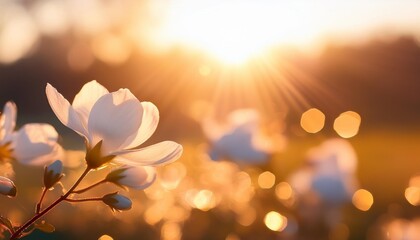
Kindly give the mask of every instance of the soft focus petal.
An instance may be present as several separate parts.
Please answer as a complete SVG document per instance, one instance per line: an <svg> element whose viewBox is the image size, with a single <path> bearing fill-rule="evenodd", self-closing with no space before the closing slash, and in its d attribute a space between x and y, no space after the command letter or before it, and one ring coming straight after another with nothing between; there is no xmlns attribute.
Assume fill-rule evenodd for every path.
<svg viewBox="0 0 420 240"><path fill-rule="evenodd" d="M58 135L55 129L51 125L47 124L26 124L18 131L14 135L13 142L14 156L21 164L36 165L40 166L46 164L54 160L61 158L63 154L63 150L60 145L57 144Z"/></svg>
<svg viewBox="0 0 420 240"><path fill-rule="evenodd" d="M138 166L136 167L131 167L119 169L116 170L107 175L107 180L121 186L125 186L131 188L139 190L144 189L148 187L153 183L156 178L156 171L154 167L148 167Z"/></svg>
<svg viewBox="0 0 420 240"><path fill-rule="evenodd" d="M149 102L141 102L141 103L143 107L143 114L142 118L141 125L136 134L137 135L133 135L134 139L128 139L124 145L123 143L123 148L127 148L125 149L136 147L140 145L150 138L150 137L155 131L158 125L159 119L159 112L157 108L153 103Z"/></svg>
<svg viewBox="0 0 420 240"><path fill-rule="evenodd" d="M69 103L54 87L47 83L46 92L47 97L50 105L53 111L56 115L59 120L66 126L77 132L79 134L87 138L87 131L83 124L84 121L81 120L79 116Z"/></svg>
<svg viewBox="0 0 420 240"><path fill-rule="evenodd" d="M114 151L119 150L121 146L125 143L127 139L132 138L139 128L142 120L143 108L139 100L127 89L120 89L119 91L107 94L103 96L96 102L91 111L88 122L89 140L90 146L95 146L99 141L103 140L102 153L106 155Z"/></svg>
<svg viewBox="0 0 420 240"><path fill-rule="evenodd" d="M148 165L153 166L162 164L172 162L176 160L181 156L183 149L181 145L175 142L171 141L165 141L143 148L124 151L115 154L118 156L113 161L132 166L143 166Z"/></svg>
<svg viewBox="0 0 420 240"><path fill-rule="evenodd" d="M83 121L84 126L87 126L87 121L89 117L90 112L93 106L99 98L108 93L109 93L107 89L97 82L98 81L93 80L85 84L79 92L75 97L73 101L72 105L75 111L81 116L81 120Z"/></svg>
<svg viewBox="0 0 420 240"><path fill-rule="evenodd" d="M15 103L14 103L10 101L5 104L3 111L0 116L0 144L3 144L8 142L11 140L11 136L16 124L17 107L16 107Z"/></svg>

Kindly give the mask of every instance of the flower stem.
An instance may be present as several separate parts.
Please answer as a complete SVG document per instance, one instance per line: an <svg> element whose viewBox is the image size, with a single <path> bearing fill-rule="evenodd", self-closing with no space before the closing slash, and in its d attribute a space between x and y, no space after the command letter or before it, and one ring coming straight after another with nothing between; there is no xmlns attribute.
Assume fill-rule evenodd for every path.
<svg viewBox="0 0 420 240"><path fill-rule="evenodd" d="M97 197L95 198L89 198L73 199L68 199L70 198L65 199L65 201L72 202L81 202L96 201L102 201L103 199L103 197Z"/></svg>
<svg viewBox="0 0 420 240"><path fill-rule="evenodd" d="M47 213L57 205L68 197L80 183L86 175L90 172L91 168L87 167L86 169L72 187L63 195L46 208L42 211L36 214L17 230L14 232L10 238L10 240L19 239L22 233L22 232L30 226L37 220Z"/></svg>
<svg viewBox="0 0 420 240"><path fill-rule="evenodd" d="M39 201L36 206L36 214L39 214L40 211L42 206L42 202L48 189L45 187L44 186L41 197Z"/></svg>
<svg viewBox="0 0 420 240"><path fill-rule="evenodd" d="M102 180L88 187L78 190L73 191L73 193L79 194L87 191L99 185L107 182L107 180L105 179Z"/></svg>

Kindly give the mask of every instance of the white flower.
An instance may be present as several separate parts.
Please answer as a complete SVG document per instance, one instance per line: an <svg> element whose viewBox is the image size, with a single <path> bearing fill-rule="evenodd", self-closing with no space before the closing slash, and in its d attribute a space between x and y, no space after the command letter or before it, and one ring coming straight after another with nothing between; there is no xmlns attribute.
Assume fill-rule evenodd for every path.
<svg viewBox="0 0 420 240"><path fill-rule="evenodd" d="M139 190L144 189L148 187L153 183L156 178L156 172L154 167L148 167L138 166L136 167L126 167L115 170L111 172L106 176L106 180L113 183L123 187L127 187Z"/></svg>
<svg viewBox="0 0 420 240"><path fill-rule="evenodd" d="M11 197L15 197L17 192L17 190L13 182L9 179L5 177L0 176L0 194L2 194Z"/></svg>
<svg viewBox="0 0 420 240"><path fill-rule="evenodd" d="M75 97L72 105L53 87L49 83L46 88L46 92L51 108L63 124L75 131L80 135L85 138L88 152L86 158L87 163L90 168L97 168L110 161L131 166L138 166L157 165L173 161L179 158L182 153L182 146L175 142L169 141L165 141L143 148L137 148L143 143L153 134L157 126L159 119L159 112L155 105L149 102L141 102L127 89L119 89L118 91L109 93L107 89L95 81L91 81L85 85Z"/></svg>
<svg viewBox="0 0 420 240"><path fill-rule="evenodd" d="M55 129L51 125L36 123L27 124L22 127L15 133L14 130L16 123L17 108L13 102L7 102L4 108L4 110L0 118L0 159L9 159L13 158L24 164L42 166L51 161L62 157L63 153L61 146L57 143L58 135Z"/></svg>
<svg viewBox="0 0 420 240"><path fill-rule="evenodd" d="M301 194L305 194L306 191L313 191L326 203L340 205L349 202L358 184L355 174L357 163L357 156L352 146L348 141L341 139L329 139L318 146L309 150L307 160L309 165L292 175L292 186Z"/></svg>
<svg viewBox="0 0 420 240"><path fill-rule="evenodd" d="M207 137L212 143L209 153L210 159L217 160L226 158L239 163L258 164L265 163L269 158L272 152L279 150L280 146L278 145L279 141L275 141L274 137L269 137L261 133L261 118L259 113L253 109L239 109L230 113L227 117L225 124L220 124L211 118L204 119L202 126L203 130Z"/></svg>
<svg viewBox="0 0 420 240"><path fill-rule="evenodd" d="M106 204L111 207L112 210L127 210L131 209L132 205L132 203L130 199L124 196L117 193L112 193L104 196L103 195L102 201Z"/></svg>

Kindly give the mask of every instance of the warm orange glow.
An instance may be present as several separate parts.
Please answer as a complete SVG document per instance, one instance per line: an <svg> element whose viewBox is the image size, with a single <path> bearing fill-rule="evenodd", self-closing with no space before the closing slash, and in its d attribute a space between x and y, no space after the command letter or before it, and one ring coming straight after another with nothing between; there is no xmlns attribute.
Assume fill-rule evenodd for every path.
<svg viewBox="0 0 420 240"><path fill-rule="evenodd" d="M258 178L258 184L261 188L265 189L269 189L273 187L275 183L275 175L272 173L268 171L261 173Z"/></svg>
<svg viewBox="0 0 420 240"><path fill-rule="evenodd" d="M238 212L237 222L243 226L250 226L255 220L257 216L257 213L255 209L251 207L247 207Z"/></svg>
<svg viewBox="0 0 420 240"><path fill-rule="evenodd" d="M113 240L113 238L111 236L107 235L102 235L102 236L97 239L100 240Z"/></svg>
<svg viewBox="0 0 420 240"><path fill-rule="evenodd" d="M131 53L131 50L127 41L123 38L116 35L106 34L99 36L92 41L92 50L95 56L100 60L112 65L116 65L124 63L127 60Z"/></svg>
<svg viewBox="0 0 420 240"><path fill-rule="evenodd" d="M307 43L313 38L317 28L302 25L310 25L315 21L308 21L308 16L313 16L309 10L310 8L301 8L297 11L290 11L291 8L299 8L296 4L272 1L258 2L246 1L202 1L184 0L175 2L168 9L168 15L160 35L165 37L167 40L194 48L197 48L205 51L226 63L235 64L244 62L259 55L269 47L279 43Z"/></svg>
<svg viewBox="0 0 420 240"><path fill-rule="evenodd" d="M315 108L311 108L302 114L300 123L303 129L309 133L316 133L320 131L324 127L325 121L325 115L319 110Z"/></svg>
<svg viewBox="0 0 420 240"><path fill-rule="evenodd" d="M418 187L413 186L411 187L406 188L405 193L405 197L409 203L415 206L416 206L420 205L420 188Z"/></svg>
<svg viewBox="0 0 420 240"><path fill-rule="evenodd" d="M163 224L161 231L161 239L166 240L177 240L181 239L181 235L182 233L179 224L173 223L168 223L170 222Z"/></svg>
<svg viewBox="0 0 420 240"><path fill-rule="evenodd" d="M355 207L362 211L368 211L371 207L372 206L374 201L373 196L370 192L364 189L360 189L356 191L353 196L352 201Z"/></svg>
<svg viewBox="0 0 420 240"><path fill-rule="evenodd" d="M281 182L276 186L275 191L277 198L281 200L287 200L291 198L293 193L293 191L290 185L286 182Z"/></svg>
<svg viewBox="0 0 420 240"><path fill-rule="evenodd" d="M359 114L355 112L351 111L348 111L341 114L340 115L340 116L335 119L334 124L334 129L341 137L346 138L350 138L354 136L358 133L361 121L361 118Z"/></svg>
<svg viewBox="0 0 420 240"><path fill-rule="evenodd" d="M267 213L264 219L265 224L267 227L268 228L273 231L278 231L278 232L282 231L286 228L287 224L287 218L278 213L274 211L270 211L272 212Z"/></svg>
<svg viewBox="0 0 420 240"><path fill-rule="evenodd" d="M186 197L187 202L193 207L199 209L203 211L207 211L215 207L216 205L216 200L214 194L209 190L205 189L197 191L197 190L192 189L187 192Z"/></svg>

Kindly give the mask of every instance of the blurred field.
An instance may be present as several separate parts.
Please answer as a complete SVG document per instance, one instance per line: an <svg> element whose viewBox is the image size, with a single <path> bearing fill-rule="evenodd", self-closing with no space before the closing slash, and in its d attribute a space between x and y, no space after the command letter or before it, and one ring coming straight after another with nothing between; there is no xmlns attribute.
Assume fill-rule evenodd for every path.
<svg viewBox="0 0 420 240"><path fill-rule="evenodd" d="M382 218L392 216L410 219L419 216L420 212L419 208L409 204L404 197L404 191L411 176L420 172L419 160L420 152L418 145L420 141L420 129L409 129L403 128L398 130L380 129L361 130L360 134L350 140L356 151L359 159L357 174L360 181L360 186L370 191L374 197L374 204L368 212L362 212L350 204L343 209L344 215L343 223L348 227L350 240L363 239L380 239L377 226ZM251 175L252 185L257 188L251 204L259 210L254 222L248 226L240 225L235 218L235 214L222 205L207 211L192 208L188 219L180 226L182 230L182 239L205 239L212 240L225 239L229 234L233 234L241 239L296 239L288 237L283 233L274 233L264 226L262 214L274 210L293 216L294 210L283 205L275 197L274 188L268 189L259 189L255 173L268 170L276 174L276 184L286 180L287 176L304 164L306 153L309 148L316 146L333 134L325 134L319 133L310 135L290 136L287 146L283 152L274 155L268 164L255 168L245 169ZM76 238L91 239L97 239L105 233L117 239L155 239L159 239L162 233L161 229L164 223L160 221L155 225L150 225L144 221L144 210L155 201L144 197L143 191L131 191L130 195L138 198L132 211L112 214L107 207L89 203L72 206L65 202L55 211L49 213L46 219L57 223L57 232L50 234L36 233L26 239L72 239ZM42 169L34 169L14 164L18 186L23 188L19 194L19 205L10 207L9 212L14 212L19 219L25 218L29 216L41 184ZM200 175L202 160L200 156L202 141L184 139L185 152L180 161L187 166L188 171L187 175L198 181ZM67 181L77 176L78 169L68 169L66 175ZM307 237L298 239L317 239L313 232L304 232L300 234ZM4 206L16 203L12 200L2 198L0 203ZM110 192L109 188L119 189L108 185L99 191ZM50 196L58 194L56 190ZM323 239L322 230L319 239ZM163 174L157 177L162 178Z"/></svg>

